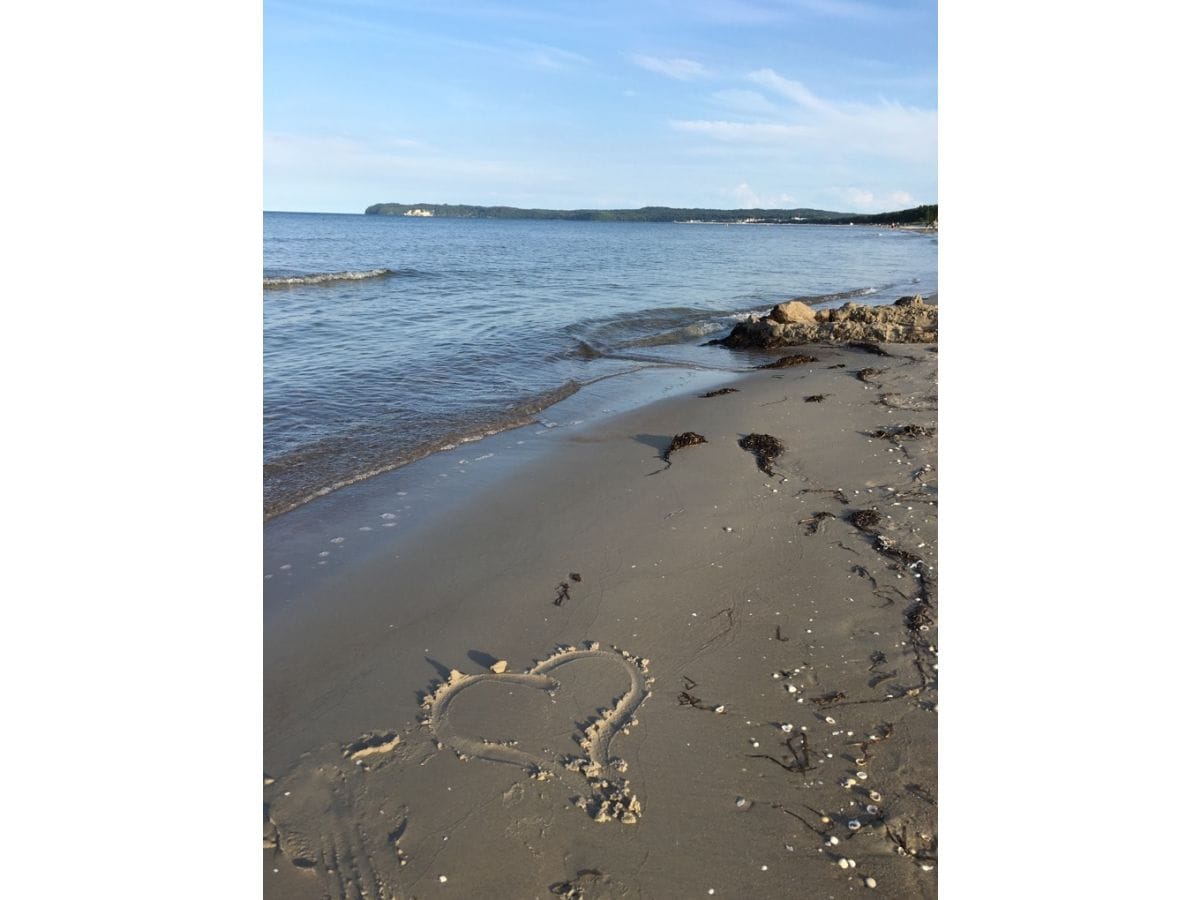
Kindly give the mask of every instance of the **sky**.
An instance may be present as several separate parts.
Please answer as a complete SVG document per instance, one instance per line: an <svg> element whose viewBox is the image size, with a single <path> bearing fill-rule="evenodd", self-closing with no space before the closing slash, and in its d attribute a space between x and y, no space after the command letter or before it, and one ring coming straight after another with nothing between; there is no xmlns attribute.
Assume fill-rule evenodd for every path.
<svg viewBox="0 0 1200 900"><path fill-rule="evenodd" d="M264 209L358 213L374 202L453 203L551 208L633 208L650 205L723 208L804 207L853 212L880 212L937 202L937 4L931 0L612 0L608 2L492 2L485 0L266 0L263 19Z"/></svg>

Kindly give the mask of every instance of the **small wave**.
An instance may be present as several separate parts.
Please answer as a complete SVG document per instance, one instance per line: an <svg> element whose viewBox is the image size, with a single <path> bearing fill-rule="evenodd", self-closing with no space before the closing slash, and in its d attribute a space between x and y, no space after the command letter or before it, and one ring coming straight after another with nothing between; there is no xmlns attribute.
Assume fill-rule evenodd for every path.
<svg viewBox="0 0 1200 900"><path fill-rule="evenodd" d="M542 392L524 397L511 404L503 411L477 423L464 423L450 432L408 446L369 448L344 435L326 439L264 463L264 519L270 519L332 492L393 470L440 451L444 452L508 430L532 424L542 411L579 391L585 385L600 379L584 382L573 380Z"/></svg>
<svg viewBox="0 0 1200 900"><path fill-rule="evenodd" d="M870 286L826 294L807 296L799 296L790 299L802 301L810 306L816 307L822 304L832 304L840 301L851 300L860 297L867 297L897 286L896 284L885 284L878 286Z"/></svg>
<svg viewBox="0 0 1200 900"><path fill-rule="evenodd" d="M323 284L341 281L355 281L389 276L397 273L387 268L378 268L364 271L346 271L334 273L319 273L303 275L264 277L263 282L263 288L274 288L289 287L299 285L310 285Z"/></svg>

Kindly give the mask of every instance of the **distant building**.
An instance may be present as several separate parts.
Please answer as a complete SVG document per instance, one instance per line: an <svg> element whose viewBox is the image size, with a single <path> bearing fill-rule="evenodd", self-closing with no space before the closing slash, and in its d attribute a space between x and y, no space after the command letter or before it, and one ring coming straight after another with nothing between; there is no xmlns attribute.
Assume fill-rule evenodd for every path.
<svg viewBox="0 0 1200 900"><path fill-rule="evenodd" d="M433 211L420 208L415 208L406 211L402 214L405 216L414 217L433 217Z"/></svg>

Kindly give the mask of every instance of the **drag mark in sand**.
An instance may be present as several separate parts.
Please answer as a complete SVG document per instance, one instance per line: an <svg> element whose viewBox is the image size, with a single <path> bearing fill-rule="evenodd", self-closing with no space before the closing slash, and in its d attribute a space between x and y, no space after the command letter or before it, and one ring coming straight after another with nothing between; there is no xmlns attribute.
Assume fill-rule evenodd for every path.
<svg viewBox="0 0 1200 900"><path fill-rule="evenodd" d="M299 767L277 783L272 779L268 787L275 786L264 808L264 847L287 859L295 867L321 882L328 896L387 900L402 893L401 871L406 862L399 843L407 828L407 810L387 797L366 801L366 768L360 756L351 767L335 761L336 756L326 755L319 765ZM370 735L341 749L343 757L352 759L364 749L387 754L381 747L389 743L393 749L400 740L390 732L391 740L375 741L385 735ZM362 814L369 807L371 815Z"/></svg>
<svg viewBox="0 0 1200 900"><path fill-rule="evenodd" d="M545 780L554 776L545 766L546 758L519 749L512 743L469 738L451 734L447 723L453 701L475 685L490 682L514 684L549 692L559 689L560 683L549 674L580 659L605 659L624 669L629 678L629 687L611 709L604 710L585 727L582 736L575 738L586 756L577 758L558 758L555 763L564 770L577 774L587 790L575 803L599 823L618 820L626 824L635 824L641 811L641 804L622 775L628 766L612 756L610 746L617 732L638 724L632 714L651 693L647 687L648 660L631 655L627 651L603 650L593 642L584 649L564 647L522 673L496 672L468 675L452 669L448 679L422 701L428 717L421 723L429 727L440 746L444 743L465 759L477 758L514 765L527 771L532 779Z"/></svg>

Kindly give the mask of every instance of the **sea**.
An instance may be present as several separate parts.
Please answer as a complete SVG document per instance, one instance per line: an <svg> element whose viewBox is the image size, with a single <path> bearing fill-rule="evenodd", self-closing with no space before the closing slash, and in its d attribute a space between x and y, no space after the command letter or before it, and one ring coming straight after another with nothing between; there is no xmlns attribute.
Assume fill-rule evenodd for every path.
<svg viewBox="0 0 1200 900"><path fill-rule="evenodd" d="M763 315L776 303L801 297L818 308L846 303L887 304L904 295L937 293L937 234L867 226L593 222L388 217L340 214L265 212L263 221L264 517L273 518L334 490L496 433L553 417L555 405L602 382L610 389L623 378L644 383L648 373L687 369L739 373L763 361L763 355L707 345L750 315Z"/></svg>

